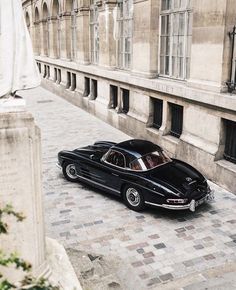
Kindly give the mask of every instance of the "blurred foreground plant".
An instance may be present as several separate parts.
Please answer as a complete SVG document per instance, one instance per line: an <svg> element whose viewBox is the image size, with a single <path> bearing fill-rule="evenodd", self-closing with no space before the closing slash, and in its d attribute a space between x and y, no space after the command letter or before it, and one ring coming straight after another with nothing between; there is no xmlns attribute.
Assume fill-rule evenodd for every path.
<svg viewBox="0 0 236 290"><path fill-rule="evenodd" d="M13 289L21 290L25 289L32 290L59 290L59 287L53 286L50 283L47 279L41 278L37 279L30 275L30 273L32 266L27 262L22 259L15 253L6 254L3 250L0 249L0 266L6 267L13 266L17 269L21 270L27 274L22 281L16 284L11 283L0 271L0 290L4 290ZM8 234L8 230L9 226L3 219L7 216L14 216L17 222L22 222L25 218L23 214L15 211L11 205L6 205L2 209L0 205L0 234Z"/></svg>

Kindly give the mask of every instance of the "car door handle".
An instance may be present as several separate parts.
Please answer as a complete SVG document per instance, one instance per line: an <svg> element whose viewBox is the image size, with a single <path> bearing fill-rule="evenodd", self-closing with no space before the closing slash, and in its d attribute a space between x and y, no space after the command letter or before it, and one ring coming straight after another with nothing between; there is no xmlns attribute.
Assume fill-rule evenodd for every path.
<svg viewBox="0 0 236 290"><path fill-rule="evenodd" d="M118 177L120 175L113 173L112 174L112 175Z"/></svg>

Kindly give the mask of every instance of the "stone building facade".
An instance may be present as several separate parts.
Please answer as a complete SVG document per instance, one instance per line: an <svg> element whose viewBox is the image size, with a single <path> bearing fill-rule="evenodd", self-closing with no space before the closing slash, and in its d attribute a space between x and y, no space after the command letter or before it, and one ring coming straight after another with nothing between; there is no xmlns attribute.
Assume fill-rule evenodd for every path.
<svg viewBox="0 0 236 290"><path fill-rule="evenodd" d="M136 138L146 138L163 146L171 155L186 161L197 167L209 178L236 193L236 100L235 89L236 77L235 73L236 53L235 42L236 9L235 0L71 0L23 0L23 5L27 24L33 41L37 63L42 76L43 86Z"/></svg>

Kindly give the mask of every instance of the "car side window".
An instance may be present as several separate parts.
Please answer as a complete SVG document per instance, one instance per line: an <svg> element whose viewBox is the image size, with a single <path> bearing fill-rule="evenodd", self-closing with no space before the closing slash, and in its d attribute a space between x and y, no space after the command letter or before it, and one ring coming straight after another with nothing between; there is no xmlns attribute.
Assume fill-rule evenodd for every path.
<svg viewBox="0 0 236 290"><path fill-rule="evenodd" d="M123 167L124 169L125 165L125 160L123 154L120 153L116 151L111 150L106 157L105 161L111 164L119 167Z"/></svg>

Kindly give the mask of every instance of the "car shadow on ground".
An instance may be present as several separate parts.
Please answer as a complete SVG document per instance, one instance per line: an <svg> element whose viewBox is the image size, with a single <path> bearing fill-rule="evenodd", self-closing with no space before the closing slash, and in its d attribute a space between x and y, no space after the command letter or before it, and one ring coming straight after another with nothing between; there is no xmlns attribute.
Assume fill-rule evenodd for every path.
<svg viewBox="0 0 236 290"><path fill-rule="evenodd" d="M159 207L155 207L147 206L143 211L139 212L137 212L137 214L139 213L144 215L148 215L154 218L155 219L176 220L178 222L183 222L190 221L194 219L198 219L204 216L204 214L208 212L213 213L215 210L214 205L215 201L210 202L212 203L205 203L196 208L196 212L192 212L189 210L171 210ZM111 194L87 184L87 183L82 182L78 182L77 185L82 189L87 190L91 192L91 189L96 194L98 194L110 200L111 200L124 204L123 199L119 196L118 196ZM131 208L129 210L132 212ZM126 207L125 204L124 207Z"/></svg>

